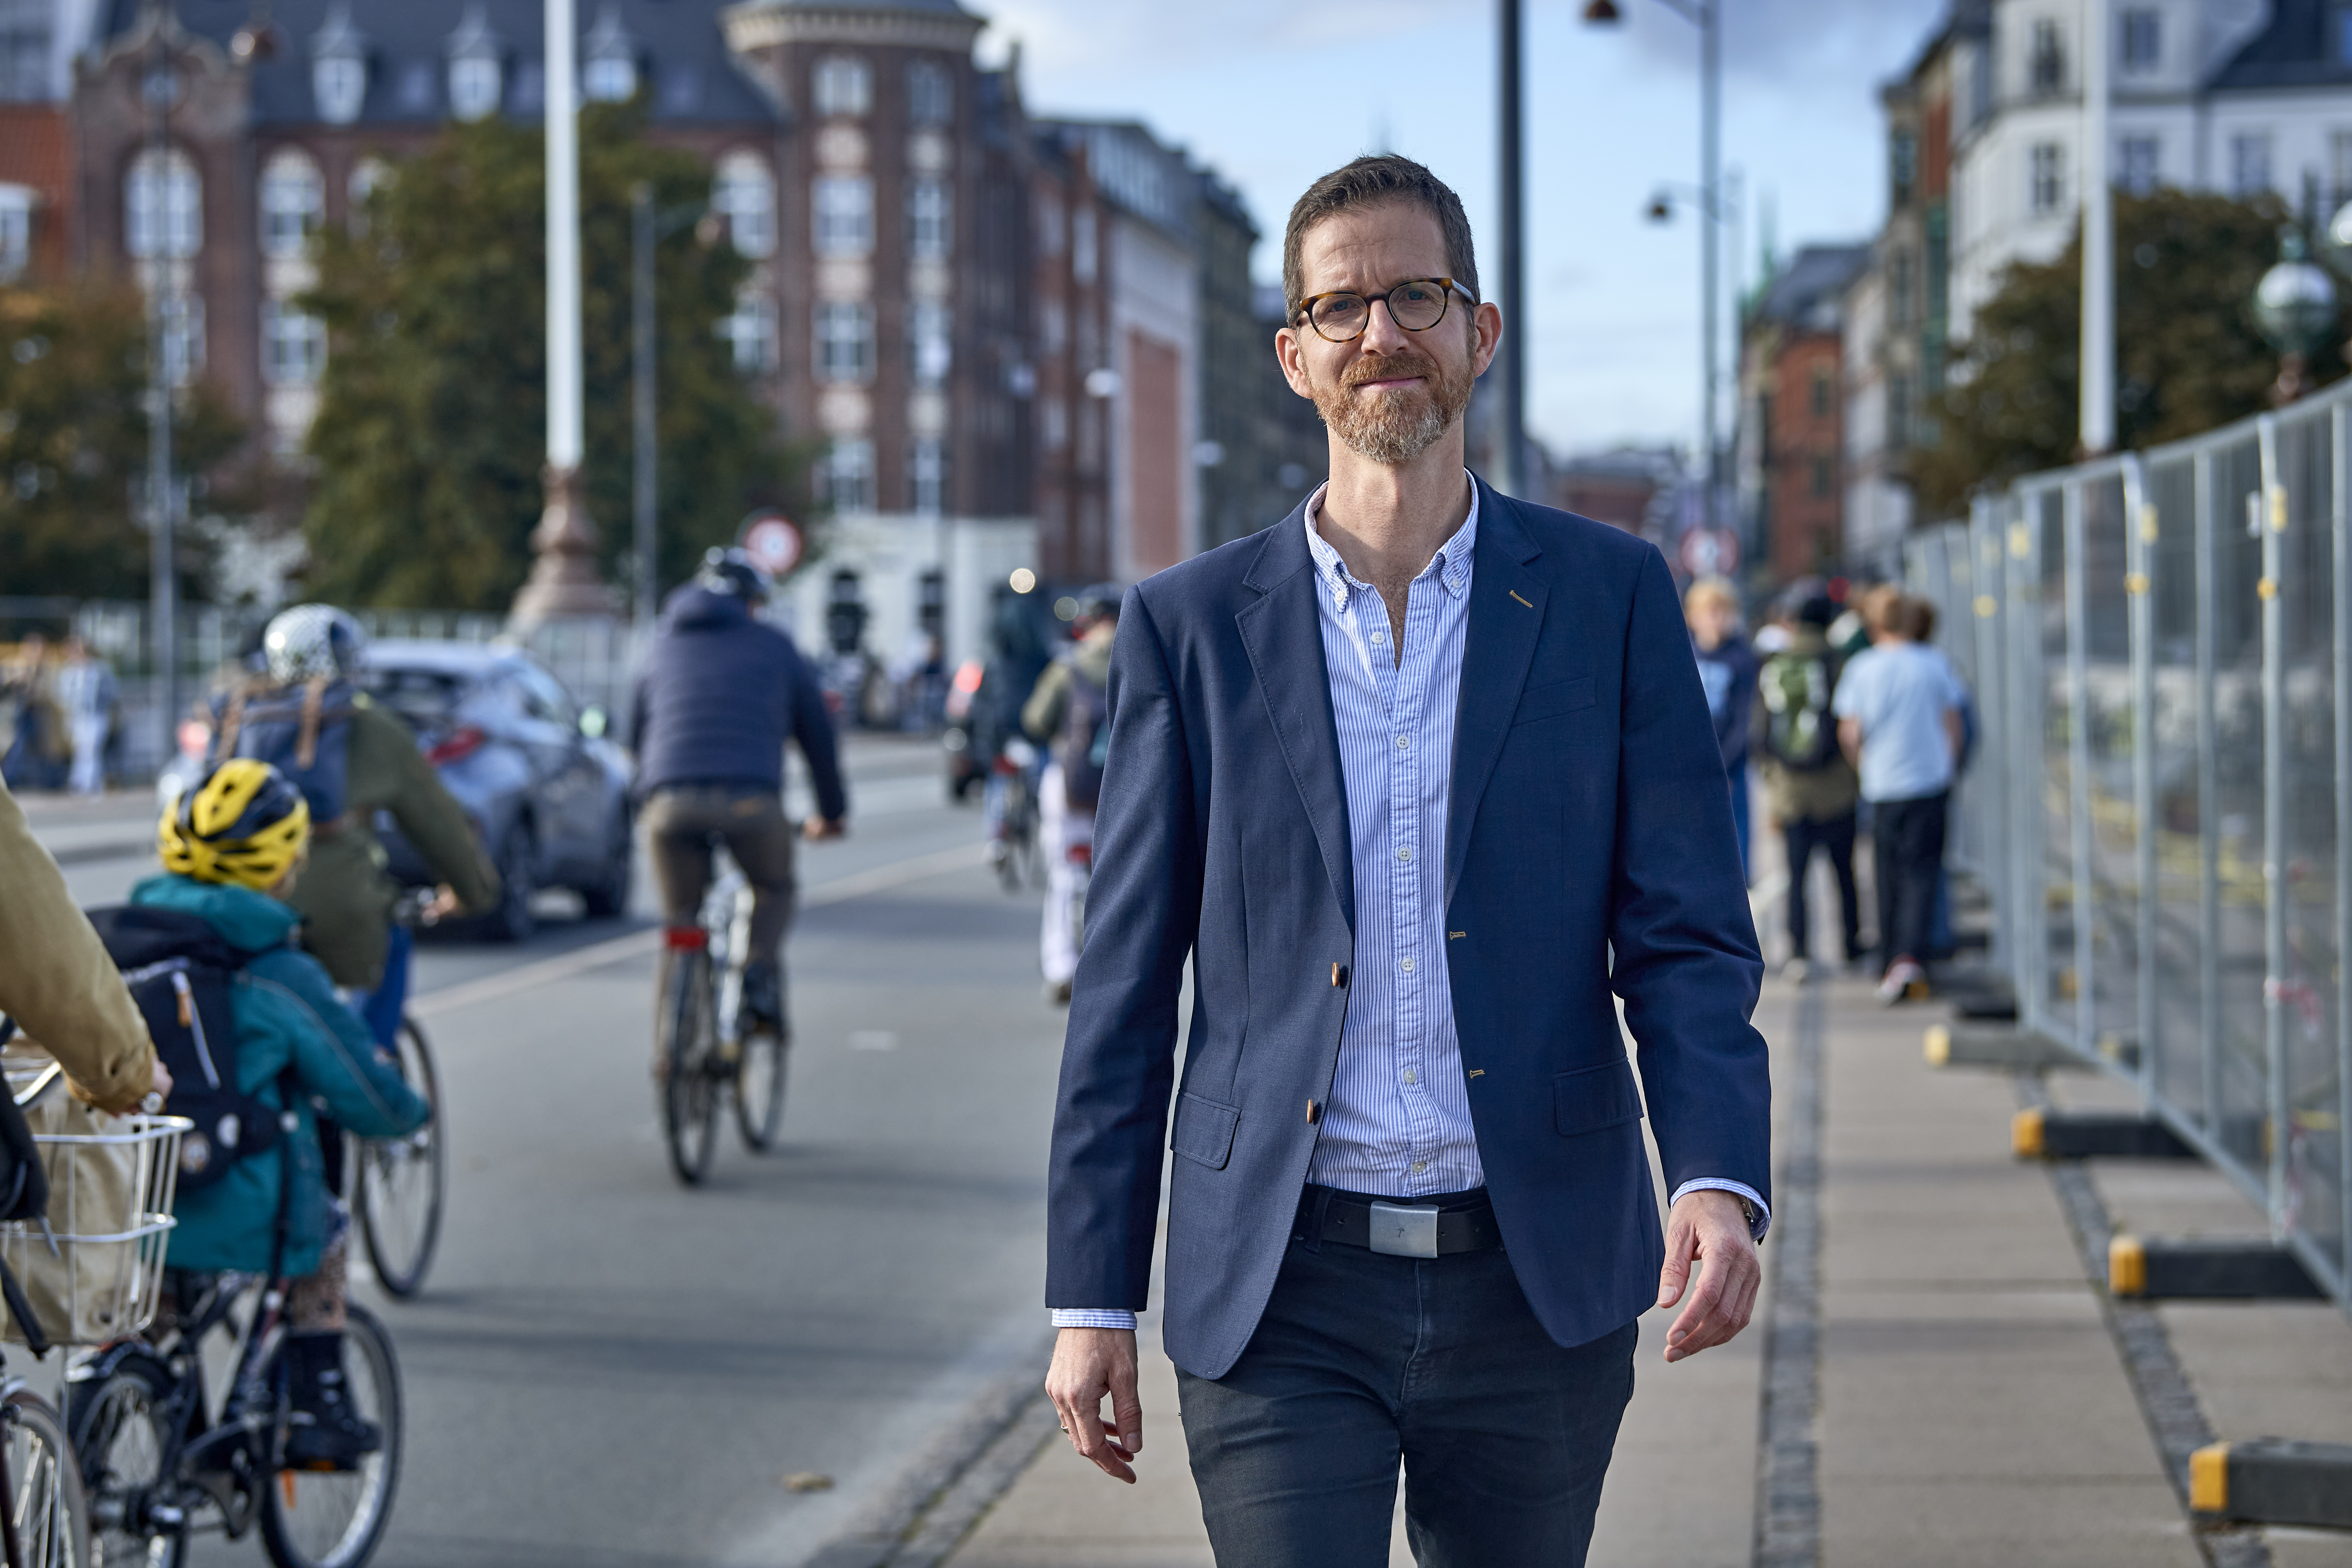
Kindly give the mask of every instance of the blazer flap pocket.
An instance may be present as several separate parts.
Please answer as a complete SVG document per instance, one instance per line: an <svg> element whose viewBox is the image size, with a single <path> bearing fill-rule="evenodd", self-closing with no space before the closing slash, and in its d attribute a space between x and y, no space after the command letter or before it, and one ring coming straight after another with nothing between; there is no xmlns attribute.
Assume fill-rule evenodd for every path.
<svg viewBox="0 0 2352 1568"><path fill-rule="evenodd" d="M1215 1169L1223 1169L1228 1162L1238 1116L1238 1110L1188 1092L1179 1096L1171 1143L1173 1152Z"/></svg>
<svg viewBox="0 0 2352 1568"><path fill-rule="evenodd" d="M1587 676L1530 689L1523 693L1513 716L1513 723L1524 723L1578 710L1594 705L1597 700L1595 678Z"/></svg>
<svg viewBox="0 0 2352 1568"><path fill-rule="evenodd" d="M1562 1136L1575 1136L1643 1119L1643 1109L1631 1058L1621 1057L1613 1061L1554 1076L1556 1131Z"/></svg>

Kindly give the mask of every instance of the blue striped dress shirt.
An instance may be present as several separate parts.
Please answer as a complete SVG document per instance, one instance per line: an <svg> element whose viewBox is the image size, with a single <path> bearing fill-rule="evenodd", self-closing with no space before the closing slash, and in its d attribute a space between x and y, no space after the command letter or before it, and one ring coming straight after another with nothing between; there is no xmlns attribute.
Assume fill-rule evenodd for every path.
<svg viewBox="0 0 2352 1568"><path fill-rule="evenodd" d="M1461 1061L1444 946L1443 862L1478 512L1478 491L1473 483L1468 517L1409 586L1400 660L1387 609L1377 590L1357 579L1317 529L1322 489L1308 500L1304 520L1318 584L1319 620L1346 795L1356 898L1354 964L1335 1074L1307 1175L1309 1183L1352 1192L1406 1198L1469 1191L1486 1184ZM1133 1328L1134 1314L1116 1310L1056 1309L1055 1327ZM1704 1187L1730 1191L1757 1205L1759 1239L1767 1217L1761 1197L1741 1184L1709 1178L1686 1182L1673 1196Z"/></svg>

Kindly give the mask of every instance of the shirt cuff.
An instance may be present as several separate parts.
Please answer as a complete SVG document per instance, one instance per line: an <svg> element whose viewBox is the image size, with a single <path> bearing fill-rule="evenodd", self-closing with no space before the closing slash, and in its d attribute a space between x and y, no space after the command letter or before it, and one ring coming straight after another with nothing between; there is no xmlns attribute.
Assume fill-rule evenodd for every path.
<svg viewBox="0 0 2352 1568"><path fill-rule="evenodd" d="M1051 1309L1052 1323L1055 1328L1093 1328L1133 1331L1138 1327L1136 1312L1120 1310L1074 1309Z"/></svg>
<svg viewBox="0 0 2352 1568"><path fill-rule="evenodd" d="M1755 1190L1738 1182L1718 1178L1698 1178L1685 1183L1674 1192L1670 1200L1670 1206L1690 1192L1703 1190L1724 1191L1745 1199L1752 1205L1756 1212L1751 1232L1753 1241L1761 1244L1770 1225L1770 1212L1768 1204Z"/></svg>

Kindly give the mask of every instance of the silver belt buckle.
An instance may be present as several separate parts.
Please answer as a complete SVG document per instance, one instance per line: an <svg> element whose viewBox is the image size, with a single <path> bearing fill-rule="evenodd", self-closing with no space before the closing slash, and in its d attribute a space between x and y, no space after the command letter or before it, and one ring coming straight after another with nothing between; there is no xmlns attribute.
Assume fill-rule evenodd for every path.
<svg viewBox="0 0 2352 1568"><path fill-rule="evenodd" d="M1401 1205L1377 1200L1370 1205L1370 1250L1392 1256L1429 1258L1438 1258L1438 1208L1433 1205Z"/></svg>

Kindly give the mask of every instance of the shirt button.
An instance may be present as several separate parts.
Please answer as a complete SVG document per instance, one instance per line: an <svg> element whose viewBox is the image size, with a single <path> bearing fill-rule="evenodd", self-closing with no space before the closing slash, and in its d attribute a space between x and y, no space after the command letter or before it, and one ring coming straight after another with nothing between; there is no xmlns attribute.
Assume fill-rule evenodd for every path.
<svg viewBox="0 0 2352 1568"><path fill-rule="evenodd" d="M1386 643L1388 634L1384 631L1375 630L1370 634L1370 641L1375 644Z"/></svg>
<svg viewBox="0 0 2352 1568"><path fill-rule="evenodd" d="M1412 1173L1415 1174L1423 1173L1426 1170L1427 1163L1421 1161L1412 1163L1411 1169Z"/></svg>
<svg viewBox="0 0 2352 1568"><path fill-rule="evenodd" d="M1417 1085L1418 1080L1417 1069L1408 1068L1403 1071L1402 1082L1408 1086Z"/></svg>
<svg viewBox="0 0 2352 1568"><path fill-rule="evenodd" d="M1410 735L1398 735L1395 742L1397 748L1401 751L1410 750L1411 742Z"/></svg>
<svg viewBox="0 0 2352 1568"><path fill-rule="evenodd" d="M1401 960L1400 967L1404 972L1409 973L1414 971L1415 962L1412 957L1408 956Z"/></svg>
<svg viewBox="0 0 2352 1568"><path fill-rule="evenodd" d="M1396 858L1400 862L1410 863L1412 852L1410 847L1401 847L1396 850Z"/></svg>

